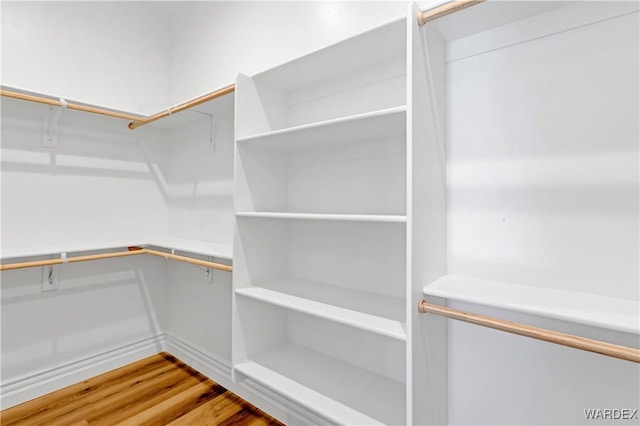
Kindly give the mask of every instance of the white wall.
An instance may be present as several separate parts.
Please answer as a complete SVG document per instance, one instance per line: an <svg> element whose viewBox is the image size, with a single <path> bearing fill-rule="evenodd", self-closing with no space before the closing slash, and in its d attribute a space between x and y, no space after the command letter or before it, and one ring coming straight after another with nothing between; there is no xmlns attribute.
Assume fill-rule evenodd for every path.
<svg viewBox="0 0 640 426"><path fill-rule="evenodd" d="M194 109L208 114L191 111L184 112L184 123L170 130L170 143L166 144L166 165L161 172L165 179L167 190L168 223L167 230L169 237L225 244L231 245L234 216L233 203L234 109L234 95L228 95Z"/></svg>
<svg viewBox="0 0 640 426"><path fill-rule="evenodd" d="M131 112L148 115L168 108L170 78L169 17L152 3L144 2L21 2L3 1L1 5L2 19L2 66L1 81L2 85Z"/></svg>
<svg viewBox="0 0 640 426"><path fill-rule="evenodd" d="M171 262L167 277L166 297L168 301L165 312L166 324L164 331L195 347L212 358L230 367L231 363L231 298L232 292L231 273L222 271L213 271L213 275L210 279L206 277L204 268L184 263Z"/></svg>
<svg viewBox="0 0 640 426"><path fill-rule="evenodd" d="M640 398L640 371L639 364L536 340L457 321L448 320L449 388L449 424L456 425L488 424L497 425L545 425L638 424L638 418L627 420L586 420L584 409L637 409ZM450 303L454 308L572 334L632 347L640 347L639 336L552 320L464 303Z"/></svg>
<svg viewBox="0 0 640 426"><path fill-rule="evenodd" d="M23 250L45 251L49 247L66 247L70 249L79 245L92 244L98 247L113 243L134 244L143 243L167 228L166 192L154 156L149 153L163 143L161 137L146 130L141 132L131 132L123 121L74 111L64 111L60 119L57 148L46 148L41 145L45 120L49 113L47 106L3 98L2 103L1 185L2 231L0 243L5 256Z"/></svg>
<svg viewBox="0 0 640 426"><path fill-rule="evenodd" d="M166 192L157 173L159 167L148 153L163 143L162 138L148 131L132 133L123 121L65 110L60 119L57 148L46 148L41 145L45 119L49 114L49 107L2 98L2 139L0 148L0 188L1 226L0 251L3 257L19 256L23 253L58 253L92 247L126 246L145 242L166 230L167 223ZM6 407L92 376L159 351L160 347L147 340L164 330L161 322L165 280L161 264L145 257L132 258L64 265L59 266L59 290L41 293L43 267L1 273L1 344L2 406Z"/></svg>
<svg viewBox="0 0 640 426"><path fill-rule="evenodd" d="M635 7L630 3L591 3L573 5L449 44L448 83L448 269L450 273L639 300L639 160L638 12L613 17L614 11ZM449 320L449 421L453 424L587 424L584 408L639 408L640 371L639 365ZM459 303L451 303L457 308L635 347L640 346L638 336L570 324Z"/></svg>
<svg viewBox="0 0 640 426"><path fill-rule="evenodd" d="M639 298L639 158L638 12L506 47L464 57L448 64L448 149L449 223L448 255L450 272L517 283L635 299ZM564 12L560 9L531 19L543 28ZM591 6L572 6L572 16L595 9ZM512 24L511 37L523 32L527 24ZM607 2L607 11L614 10L615 2Z"/></svg>
<svg viewBox="0 0 640 426"><path fill-rule="evenodd" d="M162 260L148 256L138 256L133 258L113 259L56 266L59 275L58 290L41 293L42 267L2 272L2 289L1 310L2 360L0 374L2 378L2 408L85 379L157 352L162 349L150 339L164 328L162 315L165 298Z"/></svg>
<svg viewBox="0 0 640 426"><path fill-rule="evenodd" d="M167 236L172 239L191 240L231 246L234 220L233 199L234 95L229 95L215 100L169 120L173 122L174 127L168 130L170 142L161 146L159 157L165 159L160 169L167 192ZM204 267L170 261L165 279L168 284L165 291L167 299L165 332L227 366L231 366L231 273L213 270L213 277L207 278ZM211 126L211 115L213 119L213 130ZM219 382L223 377L215 377Z"/></svg>
<svg viewBox="0 0 640 426"><path fill-rule="evenodd" d="M187 2L34 2L2 1L2 85L145 115L153 114L175 104L234 82L237 73L253 74L401 16L406 12L406 3L402 1L380 2L241 2L221 1Z"/></svg>
<svg viewBox="0 0 640 426"><path fill-rule="evenodd" d="M233 83L238 72L251 75L379 25L406 14L406 2L315 2L311 1L287 2L222 2L194 2L175 4L172 25L172 79L171 100L176 103Z"/></svg>

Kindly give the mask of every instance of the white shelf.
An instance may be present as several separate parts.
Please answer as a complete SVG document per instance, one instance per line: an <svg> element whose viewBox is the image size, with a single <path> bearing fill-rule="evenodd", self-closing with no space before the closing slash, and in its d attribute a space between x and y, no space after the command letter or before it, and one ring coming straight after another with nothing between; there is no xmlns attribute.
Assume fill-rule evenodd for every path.
<svg viewBox="0 0 640 426"><path fill-rule="evenodd" d="M406 341L406 327L404 323L328 304L260 287L251 287L253 288L236 289L236 294L242 296L247 297L295 311L311 315L371 332L402 341Z"/></svg>
<svg viewBox="0 0 640 426"><path fill-rule="evenodd" d="M640 302L636 301L572 291L538 287L452 275L447 275L424 287L423 292L426 296L434 296L520 312L634 334L640 334Z"/></svg>
<svg viewBox="0 0 640 426"><path fill-rule="evenodd" d="M40 245L35 248L29 247L2 249L1 256L1 260L24 258L50 256L58 256L62 253L96 252L110 250L120 249L125 250L131 246L145 247L146 246L152 246L168 250L173 249L189 253L214 257L219 259L232 260L232 244L211 243L192 240L180 239L162 239L151 242L121 241L111 241L88 243L57 245Z"/></svg>
<svg viewBox="0 0 640 426"><path fill-rule="evenodd" d="M294 60L255 75L253 78L280 90L294 91L310 84L333 80L337 80L346 75L357 76L369 67L373 66L379 62L403 56L405 52L406 40L406 28L404 16L383 24L366 32L309 53Z"/></svg>
<svg viewBox="0 0 640 426"><path fill-rule="evenodd" d="M321 214L299 213L265 212L236 212L237 217L261 218L276 219L296 219L305 220L346 221L369 222L402 223L406 223L407 218L403 215L372 215L350 214Z"/></svg>
<svg viewBox="0 0 640 426"><path fill-rule="evenodd" d="M232 244L217 243L175 238L164 238L166 239L154 240L151 242L144 245L160 247L169 250L174 249L180 251L222 259L229 260L233 260L233 249Z"/></svg>
<svg viewBox="0 0 640 426"><path fill-rule="evenodd" d="M265 387L312 411L336 424L359 425L388 424L405 424L405 385L400 383L297 345L287 345L253 356L252 360L234 366L235 371L241 373Z"/></svg>
<svg viewBox="0 0 640 426"><path fill-rule="evenodd" d="M238 139L237 143L254 143L271 148L283 150L294 150L304 148L311 148L320 144L332 143L330 144L343 143L355 140L362 140L387 137L393 135L406 133L406 106L400 106L361 114L278 130L250 136Z"/></svg>
<svg viewBox="0 0 640 426"><path fill-rule="evenodd" d="M13 247L8 249L3 247L1 253L1 259L12 259L49 256L60 256L61 253L69 253L92 252L119 249L125 250L130 246L141 246L135 241L130 240L125 242L121 241L111 241L69 244L60 245L58 244L42 245L40 244L35 247Z"/></svg>
<svg viewBox="0 0 640 426"><path fill-rule="evenodd" d="M336 306L350 310L388 319L404 325L406 313L404 297L396 297L386 294L375 293L370 291L338 285L286 276L262 281L254 282L255 286L268 289L277 292Z"/></svg>

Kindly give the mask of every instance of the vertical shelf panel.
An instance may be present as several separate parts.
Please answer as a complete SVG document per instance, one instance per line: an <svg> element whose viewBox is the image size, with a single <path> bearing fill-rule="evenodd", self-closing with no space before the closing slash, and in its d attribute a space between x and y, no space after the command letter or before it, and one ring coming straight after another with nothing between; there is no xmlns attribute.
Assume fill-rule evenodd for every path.
<svg viewBox="0 0 640 426"><path fill-rule="evenodd" d="M407 360L407 419L410 424L447 424L447 411L441 407L447 407L447 370L441 366L447 366L446 320L418 314L415 302L420 299L423 284L446 274L446 142L444 133L445 91L445 70L444 43L437 31L430 25L419 27L416 18L421 9L414 3L409 8L407 28L408 34L407 121L408 197L407 217L408 239L407 243L408 277L406 303L408 337ZM413 380L413 377L428 378L428 380Z"/></svg>

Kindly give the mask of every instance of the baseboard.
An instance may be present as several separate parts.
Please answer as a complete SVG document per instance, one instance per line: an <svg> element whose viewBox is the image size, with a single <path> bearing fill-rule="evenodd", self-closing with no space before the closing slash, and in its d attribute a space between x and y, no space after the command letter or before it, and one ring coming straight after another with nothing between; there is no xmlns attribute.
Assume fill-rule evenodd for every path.
<svg viewBox="0 0 640 426"><path fill-rule="evenodd" d="M230 362L218 358L207 353L202 349L183 340L169 333L163 333L161 336L166 351L191 367L225 387L228 388L232 385L231 369Z"/></svg>
<svg viewBox="0 0 640 426"><path fill-rule="evenodd" d="M166 350L163 335L158 335L134 342L61 365L39 371L3 382L0 386L0 408L5 409L44 395L51 392L139 360Z"/></svg>
<svg viewBox="0 0 640 426"><path fill-rule="evenodd" d="M251 401L251 396L258 398L260 401L264 401L274 407L278 407L285 416L278 418L285 424L291 426L301 426L324 425L332 424L332 422L278 394L256 382L250 379L246 379L241 382L242 389L248 392L244 394L238 393L246 400ZM258 402L253 404L259 406Z"/></svg>

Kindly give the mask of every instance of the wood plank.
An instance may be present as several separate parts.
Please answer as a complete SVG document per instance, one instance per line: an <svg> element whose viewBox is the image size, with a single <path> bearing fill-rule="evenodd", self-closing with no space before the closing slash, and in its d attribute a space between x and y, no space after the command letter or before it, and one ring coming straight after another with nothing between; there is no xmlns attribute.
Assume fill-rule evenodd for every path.
<svg viewBox="0 0 640 426"><path fill-rule="evenodd" d="M216 424L239 425L282 425L278 421L169 354L161 353L67 387L55 392L0 412L0 423L4 426L40 425L57 426L157 425L205 425Z"/></svg>
<svg viewBox="0 0 640 426"><path fill-rule="evenodd" d="M102 418L112 413L119 414L124 417L134 411L141 411L145 408L138 406L148 401L154 402L166 398L166 391L175 388L177 382L181 389L187 389L200 382L192 377L181 372L173 371L159 380L145 382L140 382L123 392L119 393L114 397L103 400L98 400L86 405L80 414L92 424L101 422L104 424L115 424L113 423L106 423ZM125 412L121 412L122 405L135 403L138 408ZM64 422L59 424L63 426ZM58 423L53 423L54 426Z"/></svg>
<svg viewBox="0 0 640 426"><path fill-rule="evenodd" d="M162 391L150 397L142 397L129 400L126 404L119 407L109 412L97 417L91 413L88 417L92 426L104 426L113 425L124 422L128 419L140 413L149 408L154 406L167 399L188 389L198 383L193 378L189 378Z"/></svg>
<svg viewBox="0 0 640 426"><path fill-rule="evenodd" d="M164 401L182 393L193 387L204 382L198 377L190 376L179 382L170 384L157 388L154 392L141 395L128 395L123 398L124 403L118 402L110 406L111 410L107 412L93 412L87 417L92 425L100 426L112 425L124 422L146 410L156 406Z"/></svg>
<svg viewBox="0 0 640 426"><path fill-rule="evenodd" d="M60 423L64 424L85 418L91 413L100 413L116 408L119 401L132 395L140 394L144 395L149 390L168 384L174 383L186 374L180 370L174 370L171 365L162 367L157 370L146 375L152 375L145 380L139 379L146 376L133 377L118 386L105 388L100 392L90 395L86 395L75 399L73 403L60 405L29 417L30 423L34 425L54 425Z"/></svg>
<svg viewBox="0 0 640 426"><path fill-rule="evenodd" d="M82 398L90 393L103 387L112 385L113 383L131 375L152 370L166 364L168 359L176 359L164 352L140 360L122 367L102 374L66 387L31 401L26 402L2 411L1 416L3 426L8 426L21 419L28 417L34 416L44 411L54 409L57 407L66 405L77 399Z"/></svg>
<svg viewBox="0 0 640 426"><path fill-rule="evenodd" d="M228 391L227 392L209 401L195 409L171 422L168 426L187 426L203 424L217 424L229 418L243 407L243 402L240 398Z"/></svg>
<svg viewBox="0 0 640 426"><path fill-rule="evenodd" d="M258 417L258 413L250 407L244 406L241 410L234 413L234 414L223 421L217 424L217 426L266 426L270 424L269 420L264 418Z"/></svg>

